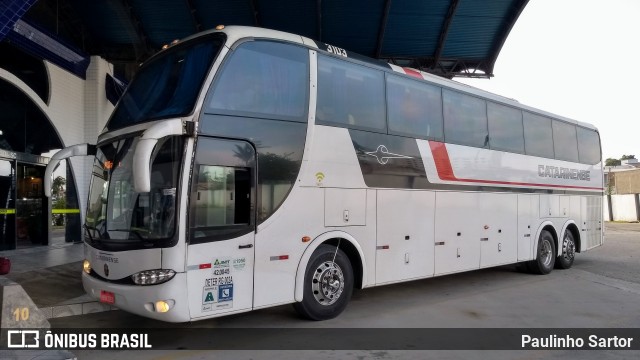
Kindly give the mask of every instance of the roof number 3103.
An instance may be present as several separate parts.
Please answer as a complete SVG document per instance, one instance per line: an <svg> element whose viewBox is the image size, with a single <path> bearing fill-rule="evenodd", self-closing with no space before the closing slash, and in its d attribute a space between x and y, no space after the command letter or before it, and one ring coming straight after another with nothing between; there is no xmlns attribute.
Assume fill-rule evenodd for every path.
<svg viewBox="0 0 640 360"><path fill-rule="evenodd" d="M346 57L348 57L347 54L346 50L343 49L332 45L328 45L327 43L327 52Z"/></svg>

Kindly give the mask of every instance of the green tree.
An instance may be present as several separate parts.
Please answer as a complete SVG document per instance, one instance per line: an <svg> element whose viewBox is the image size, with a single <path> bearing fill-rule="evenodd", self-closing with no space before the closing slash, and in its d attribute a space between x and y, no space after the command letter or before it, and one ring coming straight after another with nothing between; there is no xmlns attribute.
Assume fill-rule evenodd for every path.
<svg viewBox="0 0 640 360"><path fill-rule="evenodd" d="M635 155L624 155L619 159L622 160L635 159Z"/></svg>
<svg viewBox="0 0 640 360"><path fill-rule="evenodd" d="M52 187L52 193L55 199L56 198L64 197L65 191L66 180L63 176L58 176L53 180Z"/></svg>
<svg viewBox="0 0 640 360"><path fill-rule="evenodd" d="M621 160L611 158L607 158L605 161L605 166L617 166L621 165Z"/></svg>
<svg viewBox="0 0 640 360"><path fill-rule="evenodd" d="M54 209L65 209L66 207L66 199L63 195L53 202L52 207ZM53 214L52 217L53 225L56 226L60 226L64 225L65 221L65 215L63 214Z"/></svg>

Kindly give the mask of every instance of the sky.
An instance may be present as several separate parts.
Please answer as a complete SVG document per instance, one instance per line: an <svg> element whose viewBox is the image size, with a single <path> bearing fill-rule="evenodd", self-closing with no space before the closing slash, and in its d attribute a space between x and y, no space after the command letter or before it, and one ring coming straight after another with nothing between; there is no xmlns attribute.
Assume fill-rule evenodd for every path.
<svg viewBox="0 0 640 360"><path fill-rule="evenodd" d="M523 104L576 120L592 124L598 128L601 135L603 158L619 158L623 155L633 154L640 159L640 71L635 70L635 62L640 60L640 0L530 0L513 27L497 59L494 69L494 77L490 79L469 79L455 78L455 80L516 100Z"/></svg>

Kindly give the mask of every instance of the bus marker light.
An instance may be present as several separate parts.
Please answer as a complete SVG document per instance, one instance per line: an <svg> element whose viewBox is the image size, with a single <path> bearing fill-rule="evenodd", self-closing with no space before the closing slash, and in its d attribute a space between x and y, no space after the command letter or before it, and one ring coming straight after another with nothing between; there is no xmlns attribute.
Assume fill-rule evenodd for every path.
<svg viewBox="0 0 640 360"><path fill-rule="evenodd" d="M223 25L218 25L214 28L217 30L222 30L226 27Z"/></svg>
<svg viewBox="0 0 640 360"><path fill-rule="evenodd" d="M163 313L168 312L170 308L169 304L165 301L161 300L155 303L155 308L156 312Z"/></svg>
<svg viewBox="0 0 640 360"><path fill-rule="evenodd" d="M305 243L311 241L311 238L308 236L303 236L302 238L302 242Z"/></svg>
<svg viewBox="0 0 640 360"><path fill-rule="evenodd" d="M389 249L389 245L384 245L382 246L377 246L377 249L380 250L385 250Z"/></svg>
<svg viewBox="0 0 640 360"><path fill-rule="evenodd" d="M201 264L199 265L199 269L208 269L212 267L211 263L206 263L208 264Z"/></svg>
<svg viewBox="0 0 640 360"><path fill-rule="evenodd" d="M89 261L85 259L83 262L83 270L86 274L90 274L91 270L91 266Z"/></svg>
<svg viewBox="0 0 640 360"><path fill-rule="evenodd" d="M272 256L270 257L270 261L287 260L289 259L289 256L287 255L282 255L278 256Z"/></svg>

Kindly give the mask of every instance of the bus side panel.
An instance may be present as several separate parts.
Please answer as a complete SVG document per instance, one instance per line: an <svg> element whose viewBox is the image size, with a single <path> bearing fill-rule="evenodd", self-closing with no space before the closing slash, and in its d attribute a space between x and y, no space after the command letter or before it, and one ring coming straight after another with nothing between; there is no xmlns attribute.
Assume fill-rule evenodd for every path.
<svg viewBox="0 0 640 360"><path fill-rule="evenodd" d="M295 281L298 264L308 244L301 241L304 236L314 237L323 232L324 226L324 188L308 188L294 187L286 200L272 216L268 223L260 225L256 234L255 249L254 292L254 308L286 303L294 301Z"/></svg>
<svg viewBox="0 0 640 360"><path fill-rule="evenodd" d="M324 227L325 214L324 207L326 189L318 187L296 187L289 196L287 200L273 216L278 217L264 227L260 227L256 237L255 267L254 276L255 281L254 298L254 308L259 308L293 302L294 298L296 273L303 254L309 243L301 241L304 236L315 238L324 233L331 230L340 230L346 232L358 241L364 253L366 264L375 264L375 203L376 191L366 191L366 216L364 220L367 225L353 225ZM366 277L372 282L375 278L375 273L369 272ZM363 189L353 189L359 194ZM302 269L307 268L304 263ZM342 208L339 213L343 213Z"/></svg>
<svg viewBox="0 0 640 360"><path fill-rule="evenodd" d="M580 240L584 239L581 230L584 226L584 220L582 216L581 205L581 196L575 195L570 196L570 210L569 219L575 221L577 227L580 234ZM576 241L579 239L575 239ZM580 241L581 243L584 241Z"/></svg>
<svg viewBox="0 0 640 360"><path fill-rule="evenodd" d="M587 196L583 198L583 205L586 218L586 240L582 247L584 251L602 245L602 196Z"/></svg>
<svg viewBox="0 0 640 360"><path fill-rule="evenodd" d="M535 232L538 226L539 220L538 212L539 206L539 195L518 194L518 261L525 261L533 259L533 249Z"/></svg>
<svg viewBox="0 0 640 360"><path fill-rule="evenodd" d="M481 233L479 241L481 245L480 264L480 268L513 263L517 261L518 246L517 235L517 221L518 217L517 208L517 195L504 193L483 193L480 197L480 212L479 216L482 221L480 229Z"/></svg>
<svg viewBox="0 0 640 360"><path fill-rule="evenodd" d="M476 269L480 267L480 235L479 226L480 193L464 192L436 192L435 228L435 274L438 275Z"/></svg>
<svg viewBox="0 0 640 360"><path fill-rule="evenodd" d="M378 190L377 206L377 223L376 284L380 284L425 277L433 276L434 270L434 249L433 245L434 227L435 193L423 191L389 190Z"/></svg>

